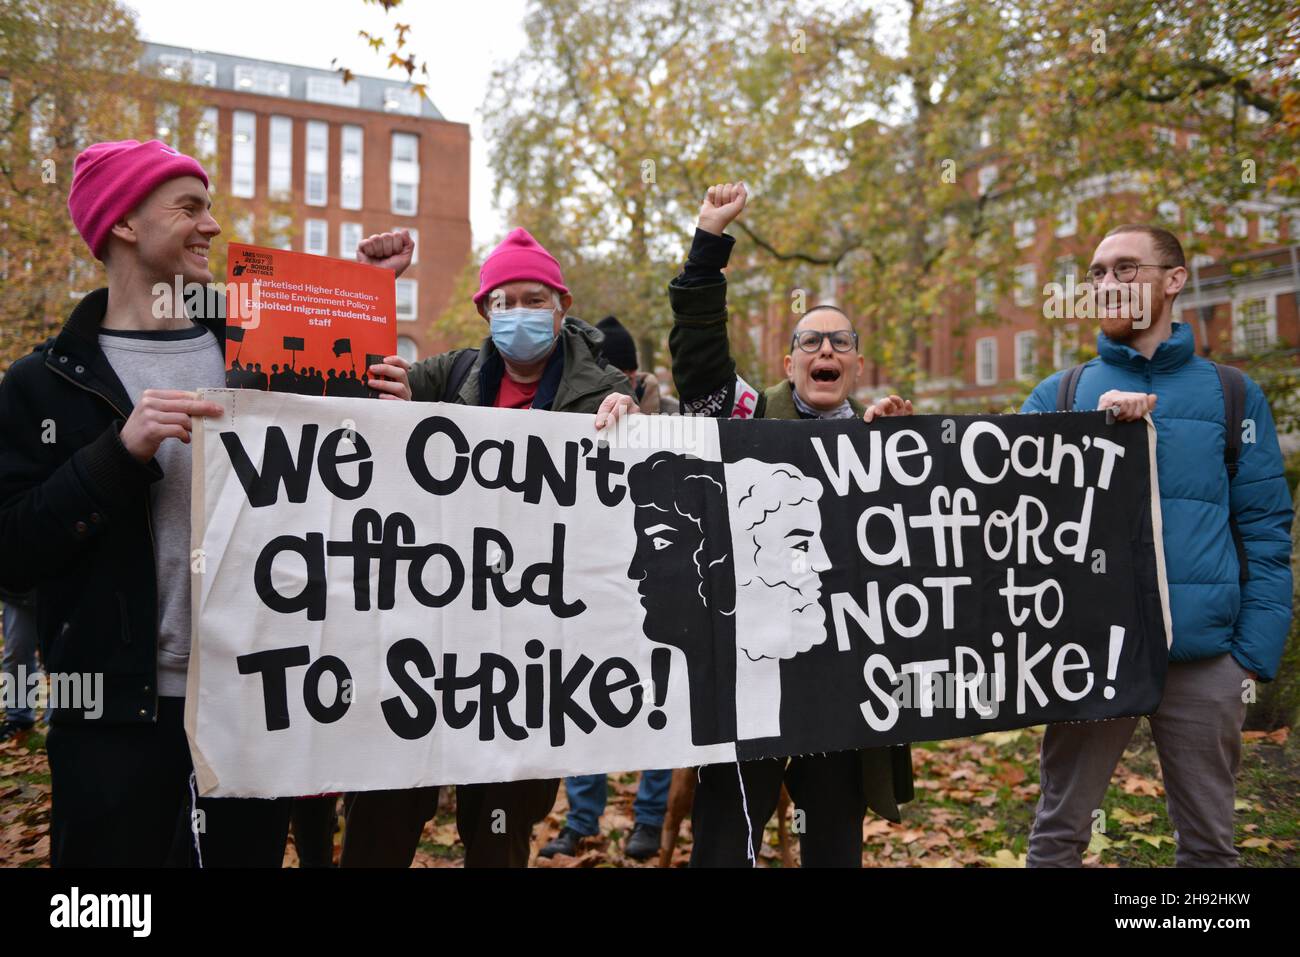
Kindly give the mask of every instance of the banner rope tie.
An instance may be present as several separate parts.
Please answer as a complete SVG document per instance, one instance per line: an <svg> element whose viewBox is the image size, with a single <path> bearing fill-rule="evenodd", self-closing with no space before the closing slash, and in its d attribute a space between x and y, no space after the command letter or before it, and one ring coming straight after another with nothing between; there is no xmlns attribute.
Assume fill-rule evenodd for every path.
<svg viewBox="0 0 1300 957"><path fill-rule="evenodd" d="M742 806L747 832L746 848L747 858L750 862L752 867L756 867L757 863L753 848L753 831L747 802L747 798L740 762L737 758L735 763L742 802Z"/></svg>

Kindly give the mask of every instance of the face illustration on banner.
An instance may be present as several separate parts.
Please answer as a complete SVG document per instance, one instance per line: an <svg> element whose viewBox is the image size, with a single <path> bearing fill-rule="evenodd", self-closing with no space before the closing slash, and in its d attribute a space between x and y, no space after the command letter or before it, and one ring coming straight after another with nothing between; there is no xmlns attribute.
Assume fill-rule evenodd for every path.
<svg viewBox="0 0 1300 957"><path fill-rule="evenodd" d="M726 466L737 597L737 718L739 739L779 736L780 732L780 662L810 649L826 640L824 611L822 607L820 573L832 567L821 536L822 520L818 504L823 490L819 482L804 475L797 467L745 458Z"/></svg>
<svg viewBox="0 0 1300 957"><path fill-rule="evenodd" d="M721 464L668 452L659 452L628 470L628 488L635 510L636 547L627 574L636 584L645 613L642 627L648 640L680 648L686 655L690 690L692 743L698 746L735 740L735 710L733 694L736 664L735 629L735 585Z"/></svg>

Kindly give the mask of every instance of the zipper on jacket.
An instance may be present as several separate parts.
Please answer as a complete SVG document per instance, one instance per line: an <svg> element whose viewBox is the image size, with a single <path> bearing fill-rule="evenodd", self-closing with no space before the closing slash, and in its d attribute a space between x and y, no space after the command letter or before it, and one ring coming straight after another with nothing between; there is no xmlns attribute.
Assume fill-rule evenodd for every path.
<svg viewBox="0 0 1300 957"><path fill-rule="evenodd" d="M76 387L101 399L109 405L124 421L129 417L111 398L99 391L76 381L47 362L46 367L55 374ZM145 506L146 524L149 534L151 546L151 559L154 563L155 581L157 577L156 550L156 543L152 525L151 509L147 500ZM154 706L152 722L157 723L159 704L156 667L157 655L156 651L157 639L155 639L155 676L151 686L153 694Z"/></svg>

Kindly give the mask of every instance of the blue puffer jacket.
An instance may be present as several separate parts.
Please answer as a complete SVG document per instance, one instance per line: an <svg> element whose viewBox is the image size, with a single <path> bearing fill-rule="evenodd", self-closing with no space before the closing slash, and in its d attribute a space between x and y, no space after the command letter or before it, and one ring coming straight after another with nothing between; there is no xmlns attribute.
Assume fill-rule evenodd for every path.
<svg viewBox="0 0 1300 957"><path fill-rule="evenodd" d="M1272 415L1260 387L1247 378L1242 447L1238 473L1230 486L1223 460L1226 428L1223 393L1214 363L1194 354L1194 338L1189 325L1174 322L1171 337L1160 345L1149 360L1132 348L1098 335L1099 357L1087 363L1076 387L1075 410L1096 410L1100 395L1112 389L1156 394L1157 403L1152 416L1157 432L1157 461L1163 525L1163 539L1173 627L1172 661L1199 660L1230 652L1242 666L1269 681L1275 676L1290 627L1292 608L1290 557L1292 509ZM1055 412L1059 380L1064 373L1056 373L1038 385L1024 405L1022 412ZM1247 552L1249 582L1239 585L1239 562L1228 524L1229 508L1235 517Z"/></svg>

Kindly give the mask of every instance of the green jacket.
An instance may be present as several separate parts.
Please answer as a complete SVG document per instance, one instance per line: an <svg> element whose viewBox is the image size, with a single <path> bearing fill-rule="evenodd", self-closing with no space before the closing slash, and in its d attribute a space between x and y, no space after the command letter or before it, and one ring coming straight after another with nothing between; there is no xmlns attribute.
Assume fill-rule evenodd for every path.
<svg viewBox="0 0 1300 957"><path fill-rule="evenodd" d="M603 333L577 317L565 317L559 335L563 358L563 368L559 384L549 411L595 414L605 396L613 392L631 395L631 386L625 374L598 362ZM459 356L471 352L478 353L451 402L473 406L490 405L492 400L481 401L480 375L484 367L498 351L489 336L477 350L468 349L454 350L421 360L412 366L409 375L413 401L443 401L448 379Z"/></svg>
<svg viewBox="0 0 1300 957"><path fill-rule="evenodd" d="M705 413L720 418L736 417L799 419L789 379L761 391L738 376L730 350L727 330L726 281L704 285L681 285L678 278L668 287L673 320L669 338L673 376L683 412ZM864 794L868 807L886 819L897 822L901 817L898 806L914 798L914 788L910 744L860 750ZM851 406L860 418L865 410L862 405L850 397ZM747 390L757 393L752 404L744 399ZM738 416L733 416L739 399L742 407ZM752 415L743 414L752 407Z"/></svg>

